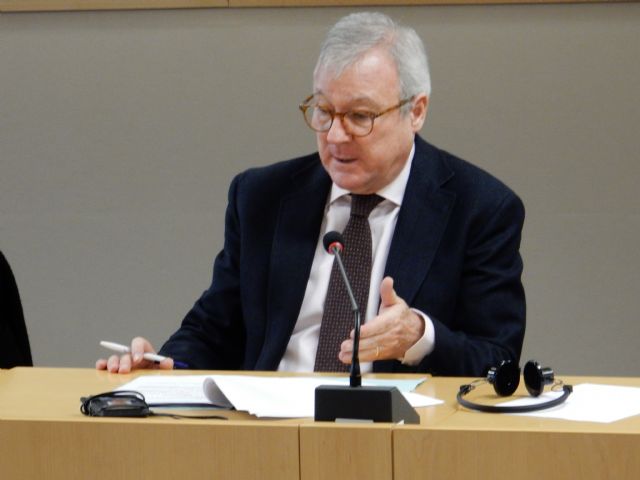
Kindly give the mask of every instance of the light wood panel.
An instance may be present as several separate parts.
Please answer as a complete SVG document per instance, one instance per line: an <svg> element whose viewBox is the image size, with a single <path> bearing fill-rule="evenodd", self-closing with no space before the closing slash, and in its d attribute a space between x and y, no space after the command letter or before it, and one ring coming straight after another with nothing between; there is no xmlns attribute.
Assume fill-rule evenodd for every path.
<svg viewBox="0 0 640 480"><path fill-rule="evenodd" d="M441 399L444 403L436 407L420 408L421 425L315 423L312 419L258 420L244 412L223 412L230 420L177 420L159 417L141 419L84 417L79 411L80 396L111 390L140 374L178 375L194 373L186 371L143 371L127 375L115 375L88 369L41 368L17 368L0 371L0 469L4 478L37 479L93 478L98 480L116 478L152 478L299 479L310 480L330 478L407 479L456 479L516 478L525 480L579 478L588 480L606 478L640 478L640 415L609 424L578 422L524 416L484 414L459 407L454 399L459 387L471 378L428 378L417 388L418 392ZM592 377L568 377L564 380L575 385L586 382L640 387L640 378ZM485 385L473 392L473 398L482 402L496 401L491 386ZM250 374L277 375L271 372L246 372ZM524 387L519 388L517 395L525 395Z"/></svg>
<svg viewBox="0 0 640 480"><path fill-rule="evenodd" d="M229 7L294 7L343 6L400 6L404 5L408 6L417 5L462 5L495 4L533 4L566 3L614 3L610 0L503 0L404 0L400 1L390 0L229 0Z"/></svg>
<svg viewBox="0 0 640 480"><path fill-rule="evenodd" d="M616 3L635 0L404 0L400 1L392 0L0 0L0 12L41 11L103 10L149 9L235 7L310 7L333 6L389 6L412 5L453 5L476 4L509 4L564 3Z"/></svg>
<svg viewBox="0 0 640 480"><path fill-rule="evenodd" d="M389 425L359 425L317 424L300 426L300 480L351 479L362 478L370 480L387 480L393 477L393 462L391 446L391 429Z"/></svg>
<svg viewBox="0 0 640 480"><path fill-rule="evenodd" d="M608 424L588 422L578 422L527 416L482 413L467 410L455 404L456 385L464 384L466 379L438 378L432 382L437 398L443 398L457 412L442 421L428 426L404 426L393 430L394 480L445 478L449 480L478 480L490 478L514 478L526 480L579 478L583 480L610 478L630 479L640 477L640 415ZM585 382L640 387L640 379L613 377L565 377L564 382L576 385ZM484 404L505 401L495 395L491 386L486 385L478 388L473 394L474 400ZM523 385L515 392L519 397L528 395Z"/></svg>
<svg viewBox="0 0 640 480"><path fill-rule="evenodd" d="M162 417L138 419L85 417L79 410L81 396L109 391L141 374L168 374L157 371L143 371L127 375L115 375L88 369L30 368L0 369L0 471L3 479L79 479L148 478L173 480L177 478L299 479L299 448L298 423L306 420L260 421L243 412L222 412L230 421L175 419ZM188 371L172 371L173 375L194 374Z"/></svg>
<svg viewBox="0 0 640 480"><path fill-rule="evenodd" d="M227 0L0 0L0 12L59 11L98 10L119 10L152 9L191 8L229 7Z"/></svg>
<svg viewBox="0 0 640 480"><path fill-rule="evenodd" d="M175 420L171 423L128 419L116 420L94 418L92 422L56 421L0 421L0 471L5 479L78 479L109 480L116 478L148 478L173 480L183 478L201 478L294 480L299 478L298 430L295 425L257 425L251 422L230 422L203 420L196 424L194 420Z"/></svg>
<svg viewBox="0 0 640 480"><path fill-rule="evenodd" d="M467 431L453 430L406 430L396 429L394 433L394 480L422 479L476 480L507 478L515 478L523 480L562 479L600 480L605 478L618 479L640 479L640 435L599 433L510 431L490 430Z"/></svg>

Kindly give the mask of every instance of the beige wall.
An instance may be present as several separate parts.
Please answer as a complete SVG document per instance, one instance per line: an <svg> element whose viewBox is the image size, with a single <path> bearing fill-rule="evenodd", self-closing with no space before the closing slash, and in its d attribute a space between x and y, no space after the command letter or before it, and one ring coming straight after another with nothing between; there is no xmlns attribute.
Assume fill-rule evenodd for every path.
<svg viewBox="0 0 640 480"><path fill-rule="evenodd" d="M221 245L226 190L232 175L250 166L266 164L313 150L313 136L304 126L295 106L310 90L310 73L325 29L350 8L304 8L0 14L0 247L12 264L20 287L37 365L90 366L100 351L98 340L126 341L135 334L144 334L160 345L210 280L211 262ZM419 30L429 49L434 89L425 138L493 172L521 194L528 211L522 246L529 313L524 358L535 357L561 374L640 375L638 300L640 279L640 219L636 187L640 171L637 145L640 120L640 4L397 7L382 9Z"/></svg>

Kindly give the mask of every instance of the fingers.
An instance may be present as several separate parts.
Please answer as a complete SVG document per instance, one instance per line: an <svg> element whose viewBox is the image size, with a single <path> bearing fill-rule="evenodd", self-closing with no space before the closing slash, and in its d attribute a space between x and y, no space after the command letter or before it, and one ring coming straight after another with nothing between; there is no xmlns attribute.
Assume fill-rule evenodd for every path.
<svg viewBox="0 0 640 480"><path fill-rule="evenodd" d="M115 355L110 356L107 360L99 359L96 363L96 369L100 366L104 366L107 371L111 373L129 373L131 370L131 357L128 353L121 356Z"/></svg>
<svg viewBox="0 0 640 480"><path fill-rule="evenodd" d="M385 277L381 283L380 289L381 305L377 316L367 322L361 327L360 334L359 350L358 354L360 361L367 362L389 359L401 359L410 348L420 339L424 332L424 322L394 290L392 277ZM349 338L342 343L339 358L345 363L350 363L352 359L353 339L354 332L352 331Z"/></svg>
<svg viewBox="0 0 640 480"><path fill-rule="evenodd" d="M156 353L156 352L152 344L146 339L142 337L136 337L132 340L131 347L131 351L132 367L136 369L141 368L157 368L165 370L170 370L174 368L174 360L171 358L166 358L159 362L155 362L144 359L143 355L146 353Z"/></svg>
<svg viewBox="0 0 640 480"><path fill-rule="evenodd" d="M106 370L111 373L128 373L132 371L132 360L130 354L125 354L121 356L113 355L106 359L101 358L96 361L95 366L96 370ZM171 361L171 365L173 365L173 361ZM145 368L144 366L137 368Z"/></svg>
<svg viewBox="0 0 640 480"><path fill-rule="evenodd" d="M386 359L385 354L386 346L371 342L366 345L360 344L358 355L361 362L371 362ZM339 356L340 361L346 364L351 364L353 357L353 344L352 340L347 340L342 344Z"/></svg>
<svg viewBox="0 0 640 480"><path fill-rule="evenodd" d="M136 363L131 354L126 354L121 356L113 355L107 359L98 359L94 367L98 370L106 370L112 373L118 373L120 374L129 373L135 369L156 368L164 370L172 370L174 367L174 360L168 357L158 363L149 361L144 359Z"/></svg>
<svg viewBox="0 0 640 480"><path fill-rule="evenodd" d="M166 358L158 364L157 365L159 369L166 370L170 370L174 368L174 360L171 358Z"/></svg>
<svg viewBox="0 0 640 480"><path fill-rule="evenodd" d="M174 365L173 359L167 358L158 363L144 359L144 353L155 353L155 349L149 341L142 337L135 337L131 343L130 349L131 353L127 353L120 355L113 355L106 359L101 358L97 360L95 366L97 370L106 370L111 373L117 373L122 374L129 373L135 369L155 368L166 369L172 369Z"/></svg>
<svg viewBox="0 0 640 480"><path fill-rule="evenodd" d="M152 363L144 360L143 355L145 353L155 353L155 350L151 344L148 340L142 337L135 337L131 343L131 359L135 368L147 368L147 364Z"/></svg>
<svg viewBox="0 0 640 480"><path fill-rule="evenodd" d="M381 283L380 289L381 303L380 308L381 310L388 307L392 306L398 303L401 299L397 295L393 287L394 282L392 277L385 277Z"/></svg>

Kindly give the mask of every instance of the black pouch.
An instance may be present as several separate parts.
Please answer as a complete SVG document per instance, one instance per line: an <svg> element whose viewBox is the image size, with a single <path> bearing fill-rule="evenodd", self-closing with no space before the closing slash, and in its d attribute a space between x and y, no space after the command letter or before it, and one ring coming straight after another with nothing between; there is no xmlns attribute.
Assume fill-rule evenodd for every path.
<svg viewBox="0 0 640 480"><path fill-rule="evenodd" d="M144 397L141 393L133 391L113 391L87 397L82 397L80 410L83 414L88 416L111 417L146 417L152 415L148 405Z"/></svg>

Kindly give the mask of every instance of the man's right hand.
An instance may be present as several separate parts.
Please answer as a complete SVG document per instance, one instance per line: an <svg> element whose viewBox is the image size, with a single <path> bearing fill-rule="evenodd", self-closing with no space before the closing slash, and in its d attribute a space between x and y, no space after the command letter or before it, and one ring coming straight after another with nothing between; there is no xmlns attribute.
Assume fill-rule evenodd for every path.
<svg viewBox="0 0 640 480"><path fill-rule="evenodd" d="M153 368L168 369L172 369L174 365L173 359L167 358L161 362L157 363L143 358L143 353L156 353L154 348L150 342L142 337L135 337L131 343L131 353L128 353L120 355L114 354L107 359L101 358L96 361L96 369L101 370L106 370L112 373L128 373L135 369L148 369Z"/></svg>

